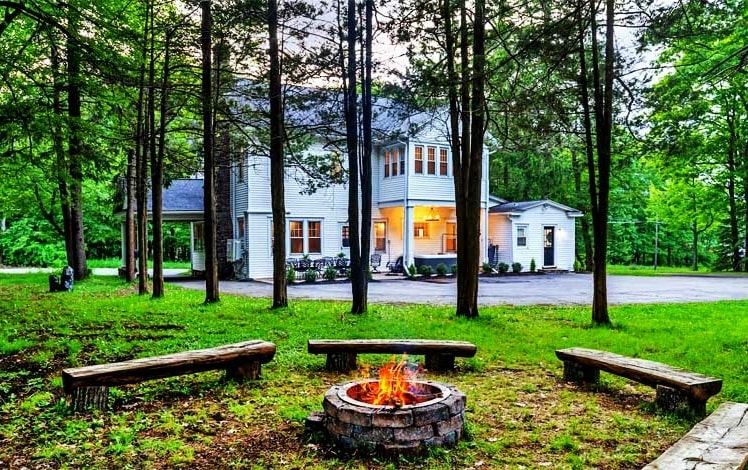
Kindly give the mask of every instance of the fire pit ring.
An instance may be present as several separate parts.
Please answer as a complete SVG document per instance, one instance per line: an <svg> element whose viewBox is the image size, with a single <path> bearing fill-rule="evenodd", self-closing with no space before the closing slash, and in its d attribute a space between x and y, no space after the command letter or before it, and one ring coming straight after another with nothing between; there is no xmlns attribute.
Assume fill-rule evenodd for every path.
<svg viewBox="0 0 748 470"><path fill-rule="evenodd" d="M453 445L462 437L465 420L464 413L466 402L466 395L454 386L431 381L412 381L428 391L429 399L421 403L400 406L384 405L373 405L352 398L349 392L367 382L377 382L377 378L349 382L331 387L325 395L323 402L324 415L323 425L329 436L341 447L347 450L364 450L392 454L415 453L428 447Z"/></svg>

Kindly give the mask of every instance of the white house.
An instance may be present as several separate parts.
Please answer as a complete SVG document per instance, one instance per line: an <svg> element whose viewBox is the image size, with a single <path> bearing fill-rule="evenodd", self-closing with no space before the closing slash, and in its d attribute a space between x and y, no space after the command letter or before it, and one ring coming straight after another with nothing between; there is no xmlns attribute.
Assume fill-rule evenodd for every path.
<svg viewBox="0 0 748 470"><path fill-rule="evenodd" d="M408 115L387 99L375 102L374 122L375 138L372 160L372 252L381 255L382 267L402 256L405 265L436 264L444 262L448 267L457 262L457 235L453 177L447 120L440 114L421 113ZM549 200L514 203L489 195L488 178L489 149L484 148L481 190L480 247L484 262L521 263L526 271L534 258L537 269L573 270L575 245L575 220L581 212ZM219 249L219 261L225 258L238 278L272 278L272 249L273 245L269 157L250 153L221 177L218 186L221 203L219 222L229 226L219 227L219 243L226 242L226 251ZM283 240L288 256L298 258L308 255L312 259L349 253L348 190L347 184L334 184L309 194L300 169L288 168L285 188L287 239ZM195 272L204 271L203 223L192 217L192 267ZM320 121L324 112L314 107L299 113L288 113L287 118ZM306 150L313 154L330 154L328 135L317 135L316 143ZM164 207L164 216L168 221L170 208ZM165 191L165 201L172 200Z"/></svg>
<svg viewBox="0 0 748 470"><path fill-rule="evenodd" d="M383 265L402 256L405 265L436 264L442 262L449 266L457 262L456 243L457 234L451 154L446 136L448 127L437 115L417 114L398 122L375 143L373 155L372 253L380 253ZM573 270L575 243L575 219L581 212L549 200L512 203L488 195L488 150L484 148L481 208L481 250L484 262L520 262L527 271L534 258L538 269ZM228 241L228 261L234 260L237 278L267 278L272 276L272 221L269 160L266 156L249 155L235 167L231 177L231 206L234 239ZM309 194L292 172L301 170L289 169L286 181L286 250L289 257L299 258L307 255L312 259L349 253L348 242L349 231L347 207L348 184L333 185ZM193 271L204 270L202 254L197 250L193 255ZM307 151L321 153L328 152L320 142ZM192 233L202 234L199 224ZM200 241L195 239L193 248L200 247ZM490 260L489 253L496 255Z"/></svg>

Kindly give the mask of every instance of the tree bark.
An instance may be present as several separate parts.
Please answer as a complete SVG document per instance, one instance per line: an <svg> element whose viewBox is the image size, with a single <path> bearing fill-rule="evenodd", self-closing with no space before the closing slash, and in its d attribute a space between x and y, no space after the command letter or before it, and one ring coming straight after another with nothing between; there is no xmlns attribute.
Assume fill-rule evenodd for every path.
<svg viewBox="0 0 748 470"><path fill-rule="evenodd" d="M137 162L134 149L128 153L127 172L125 180L126 205L125 228L125 278L127 282L133 282L135 278L136 267L134 253L136 244L135 241L135 220L136 198L136 166ZM136 147L138 145L136 140Z"/></svg>
<svg viewBox="0 0 748 470"><path fill-rule="evenodd" d="M168 109L170 50L171 32L167 31L165 37L164 56L159 113L158 144L157 152L153 152L151 156L152 204L153 242L153 298L159 298L164 296L164 278L163 263L164 259L163 240L163 188L164 184L163 169L166 141L166 133ZM155 132L152 138L155 142Z"/></svg>
<svg viewBox="0 0 748 470"><path fill-rule="evenodd" d="M283 308L288 306L287 282L286 277L286 244L285 187L284 127L284 116L282 100L282 74L280 66L280 54L278 40L278 7L277 0L268 0L269 59L270 63L269 77L270 89L270 136L271 191L273 223L273 301L272 308Z"/></svg>
<svg viewBox="0 0 748 470"><path fill-rule="evenodd" d="M212 40L212 23L211 0L201 0L201 14L202 86L201 94L202 104L204 164L204 199L206 292L205 303L219 302L218 264L216 243L217 233L216 222L215 179L215 173L213 137L211 80L212 56L211 46Z"/></svg>
<svg viewBox="0 0 748 470"><path fill-rule="evenodd" d="M87 263L86 259L82 201L82 182L83 178L82 169L83 151L81 121L81 53L78 35L79 18L77 10L69 7L69 34L67 40L68 78L68 114L69 120L68 165L70 180L69 187L70 213L70 236L65 238L73 244L68 253L72 253L72 259L68 258L68 264L73 268L76 281L87 278Z"/></svg>
<svg viewBox="0 0 748 470"><path fill-rule="evenodd" d="M361 255L362 234L361 229L361 214L359 208L359 186L360 180L358 123L356 56L356 0L348 0L346 25L347 29L347 60L344 73L345 79L345 104L346 138L349 174L348 203L348 218L350 241L350 261L352 300L351 313L359 314L365 312L361 310L362 297L365 293L364 285L366 282Z"/></svg>
<svg viewBox="0 0 748 470"><path fill-rule="evenodd" d="M148 220L148 152L147 137L150 131L149 124L145 111L146 87L146 58L148 54L148 38L152 31L153 15L153 1L149 0L146 5L145 12L145 17L140 69L138 102L137 108L136 143L136 153L135 158L136 162L137 224L137 247L138 253L137 262L139 275L138 282L139 295L145 295L149 292L148 279L148 238L147 234Z"/></svg>

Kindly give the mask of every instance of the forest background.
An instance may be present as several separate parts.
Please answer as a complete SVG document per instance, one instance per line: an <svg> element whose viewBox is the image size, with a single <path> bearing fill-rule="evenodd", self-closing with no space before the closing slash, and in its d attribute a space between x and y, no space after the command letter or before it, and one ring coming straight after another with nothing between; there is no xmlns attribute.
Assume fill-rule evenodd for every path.
<svg viewBox="0 0 748 470"><path fill-rule="evenodd" d="M60 267L66 263L65 210L80 203L88 259L119 258L122 221L113 212L122 206L122 182L135 151L140 114L152 106L152 157L160 157L165 182L201 171L200 82L200 16L197 2L44 1L0 3L0 179L0 265ZM617 3L616 107L613 140L607 261L613 264L669 265L743 271L748 222L748 89L745 65L748 60L748 9L743 1L665 3L630 1ZM592 236L582 113L578 104L579 67L574 14L581 9L579 2L506 1L487 4L487 96L491 193L512 201L549 198L585 212L578 226L578 268L589 269ZM243 93L237 83L267 83L267 16L264 2L214 1L213 7L216 125L230 144L233 166L246 151L267 151L267 112L227 105L226 97ZM416 26L418 2L377 3L376 35L382 47L375 64L375 95L406 101L417 110L445 104L429 83L438 67L424 47L409 47L415 31L428 31L428 24ZM287 85L336 83L335 53L342 40L339 3L291 1L280 4L283 69ZM189 256L189 225L169 223L163 233L165 260L186 260ZM331 162L298 160L293 163L325 170ZM305 129L288 129L289 135L304 135Z"/></svg>

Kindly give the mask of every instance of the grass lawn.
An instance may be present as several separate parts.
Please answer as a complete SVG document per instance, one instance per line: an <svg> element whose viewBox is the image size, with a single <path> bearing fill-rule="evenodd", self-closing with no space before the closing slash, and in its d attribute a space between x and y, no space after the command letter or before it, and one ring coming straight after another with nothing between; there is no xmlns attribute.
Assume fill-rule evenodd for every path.
<svg viewBox="0 0 748 470"><path fill-rule="evenodd" d="M372 304L366 316L350 316L346 302L294 301L288 309L272 312L269 300L221 294L221 304L204 306L204 293L168 286L166 299L139 297L133 287L114 277L96 277L76 284L74 292L49 294L45 274L0 275L0 468L228 468L365 469L412 468L435 469L538 468L639 469L682 436L694 423L690 418L659 413L653 406L654 390L605 373L596 391L561 382L562 365L554 356L554 349L575 346L597 348L663 362L724 379L723 391L709 401L708 412L725 400L748 402L748 302L610 307L614 328L590 328L590 307L483 307L477 320L455 319L452 307ZM378 338L382 337L452 339L470 341L479 346L476 358L459 360L455 373L428 374L425 378L451 383L467 394L468 437L452 449L434 449L424 457L387 460L361 455L344 455L322 438L304 435L304 421L311 411L321 410L322 396L330 386L356 377L324 372L324 357L305 353L308 338ZM215 346L251 339L263 339L277 343L277 355L263 370L262 380L241 384L223 380L222 372L208 372L110 389L110 411L70 414L62 396L60 372L65 367L94 364ZM359 358L376 366L390 359L384 355L363 355Z"/></svg>

